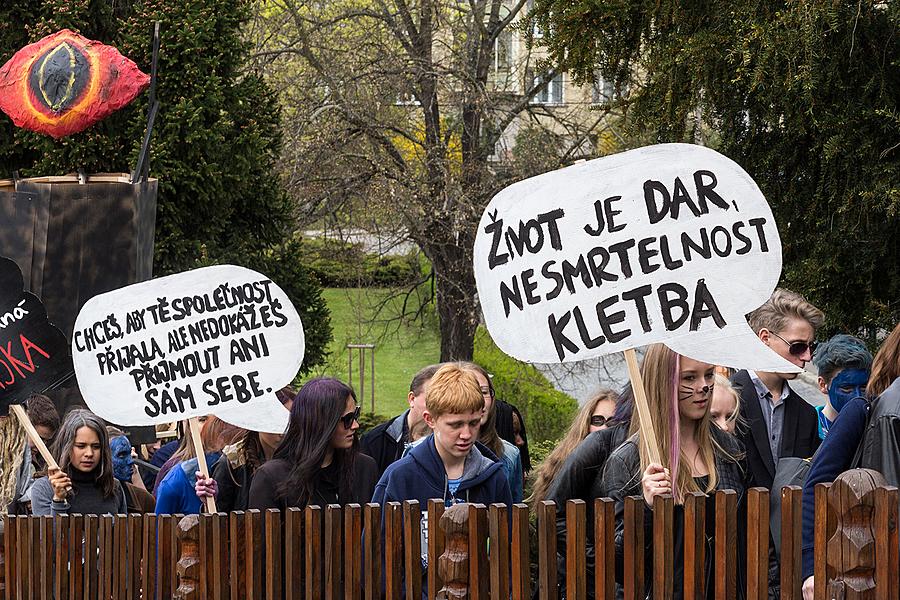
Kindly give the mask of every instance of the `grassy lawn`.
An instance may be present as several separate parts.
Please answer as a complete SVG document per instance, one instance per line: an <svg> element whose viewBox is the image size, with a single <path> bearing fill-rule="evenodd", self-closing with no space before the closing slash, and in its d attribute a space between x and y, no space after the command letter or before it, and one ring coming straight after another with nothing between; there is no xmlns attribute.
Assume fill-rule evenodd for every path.
<svg viewBox="0 0 900 600"><path fill-rule="evenodd" d="M349 382L347 344L375 343L375 413L387 416L398 414L407 408L406 397L412 377L419 369L440 360L440 341L436 318L432 313L426 314L425 323L403 323L396 317L401 313L404 297L391 298L391 291L383 289L345 289L329 288L322 292L330 308L334 339L329 347L329 360L313 375L330 375ZM364 413L371 411L371 400L369 352L367 350L365 398L359 397ZM358 351L354 350L354 360L352 378L354 388L359 395L359 366ZM414 311L419 303L414 296L408 299L406 312Z"/></svg>

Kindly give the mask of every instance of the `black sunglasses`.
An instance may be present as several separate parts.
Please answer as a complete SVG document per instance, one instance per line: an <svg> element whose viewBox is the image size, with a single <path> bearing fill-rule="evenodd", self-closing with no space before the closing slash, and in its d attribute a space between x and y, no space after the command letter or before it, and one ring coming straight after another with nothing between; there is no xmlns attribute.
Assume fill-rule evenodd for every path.
<svg viewBox="0 0 900 600"><path fill-rule="evenodd" d="M607 417L603 415L592 415L590 421L591 426L601 427L605 425L607 421Z"/></svg>
<svg viewBox="0 0 900 600"><path fill-rule="evenodd" d="M818 346L818 342L814 341L810 343L799 341L790 342L773 331L769 332L785 343L789 345L788 352L793 356L802 356L809 350L810 354L814 353L817 346Z"/></svg>
<svg viewBox="0 0 900 600"><path fill-rule="evenodd" d="M357 406L355 410L342 416L339 420L345 429L349 430L352 426L354 421L358 421L361 413L361 407Z"/></svg>
<svg viewBox="0 0 900 600"><path fill-rule="evenodd" d="M489 386L488 387L482 386L480 389L483 396L488 395L492 398L496 397L495 396L495 392L493 388Z"/></svg>

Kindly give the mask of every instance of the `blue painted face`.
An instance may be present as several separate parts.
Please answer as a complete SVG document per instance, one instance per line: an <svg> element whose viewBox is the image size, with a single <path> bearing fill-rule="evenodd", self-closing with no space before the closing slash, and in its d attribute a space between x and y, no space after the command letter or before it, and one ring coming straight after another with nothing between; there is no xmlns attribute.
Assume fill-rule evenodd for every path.
<svg viewBox="0 0 900 600"><path fill-rule="evenodd" d="M110 446L112 454L113 469L115 478L124 482L128 482L131 480L134 466L134 460L131 453L132 447L127 437L123 436L119 436L110 440Z"/></svg>
<svg viewBox="0 0 900 600"><path fill-rule="evenodd" d="M866 387L869 377L869 371L861 369L843 369L834 376L828 386L828 394L829 400L832 406L836 411L840 412L845 405L855 398L864 396Z"/></svg>

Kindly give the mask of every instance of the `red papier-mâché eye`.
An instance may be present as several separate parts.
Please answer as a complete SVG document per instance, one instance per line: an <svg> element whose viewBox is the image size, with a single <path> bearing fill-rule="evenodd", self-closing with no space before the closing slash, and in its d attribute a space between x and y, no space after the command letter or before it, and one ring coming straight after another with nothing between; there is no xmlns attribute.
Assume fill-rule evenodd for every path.
<svg viewBox="0 0 900 600"><path fill-rule="evenodd" d="M90 40L65 28L19 50L0 70L0 107L18 126L59 138L84 130L132 101L149 83L149 76L142 72L134 62L125 57L114 47Z"/></svg>

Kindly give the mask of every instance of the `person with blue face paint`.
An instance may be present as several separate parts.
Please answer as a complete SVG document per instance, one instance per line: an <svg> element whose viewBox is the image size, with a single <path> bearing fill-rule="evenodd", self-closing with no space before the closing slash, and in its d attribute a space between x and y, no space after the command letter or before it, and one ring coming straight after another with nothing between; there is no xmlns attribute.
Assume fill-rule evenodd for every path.
<svg viewBox="0 0 900 600"><path fill-rule="evenodd" d="M838 334L818 347L812 361L818 370L818 384L821 392L827 396L826 404L817 408L820 439L824 439L842 409L854 398L864 397L873 359L872 355L862 341L852 335Z"/></svg>
<svg viewBox="0 0 900 600"><path fill-rule="evenodd" d="M132 447L130 442L126 436L122 435L111 438L110 445L112 456L114 477L121 482L126 483L130 483L133 477L135 460L132 455Z"/></svg>

